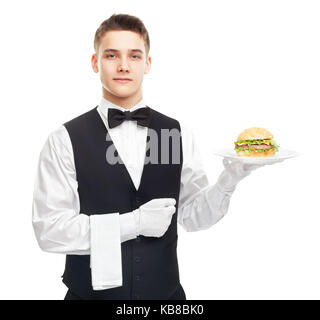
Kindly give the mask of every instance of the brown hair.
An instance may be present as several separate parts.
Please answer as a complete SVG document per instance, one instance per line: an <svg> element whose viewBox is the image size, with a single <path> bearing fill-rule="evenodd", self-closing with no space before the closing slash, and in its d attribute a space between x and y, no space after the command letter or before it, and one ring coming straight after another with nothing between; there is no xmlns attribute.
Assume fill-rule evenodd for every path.
<svg viewBox="0 0 320 320"><path fill-rule="evenodd" d="M131 15L123 14L114 14L106 20L101 23L99 27L96 31L94 41L94 48L97 54L100 43L101 38L107 31L122 30L126 30L135 32L141 35L144 41L145 46L146 50L146 55L147 57L150 49L150 41L149 37L148 32L142 21L137 17Z"/></svg>

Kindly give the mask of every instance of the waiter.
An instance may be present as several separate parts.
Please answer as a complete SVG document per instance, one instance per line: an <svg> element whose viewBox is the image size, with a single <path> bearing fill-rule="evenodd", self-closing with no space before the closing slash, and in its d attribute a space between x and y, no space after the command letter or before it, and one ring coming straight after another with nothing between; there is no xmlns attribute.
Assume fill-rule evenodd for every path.
<svg viewBox="0 0 320 320"><path fill-rule="evenodd" d="M142 21L134 16L120 14L113 15L102 23L96 32L94 42L95 53L91 61L94 72L99 73L102 86L102 98L98 105L62 125L49 135L40 155L35 183L32 221L37 241L43 251L66 254L66 262L62 280L68 288L65 300L76 299L140 299L185 300L186 296L180 281L176 249L178 240L177 222L187 231L195 231L209 228L226 214L231 196L238 182L259 166L253 165L245 167L239 162L229 163L224 159L224 169L215 185L210 186L202 165L192 132L174 119L163 114L147 105L143 99L142 86L144 74L149 73L151 65L149 35Z"/></svg>

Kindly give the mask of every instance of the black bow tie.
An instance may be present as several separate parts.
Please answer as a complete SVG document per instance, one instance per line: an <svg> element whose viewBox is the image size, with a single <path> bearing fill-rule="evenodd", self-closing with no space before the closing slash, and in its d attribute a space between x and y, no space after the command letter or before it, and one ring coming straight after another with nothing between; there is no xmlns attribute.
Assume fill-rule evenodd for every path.
<svg viewBox="0 0 320 320"><path fill-rule="evenodd" d="M148 127L150 120L150 110L149 106L144 108L140 108L132 112L128 111L124 111L124 112L118 109L113 108L109 108L108 111L108 120L109 128L113 128L119 125L125 120L133 120L137 121L137 125L144 126Z"/></svg>

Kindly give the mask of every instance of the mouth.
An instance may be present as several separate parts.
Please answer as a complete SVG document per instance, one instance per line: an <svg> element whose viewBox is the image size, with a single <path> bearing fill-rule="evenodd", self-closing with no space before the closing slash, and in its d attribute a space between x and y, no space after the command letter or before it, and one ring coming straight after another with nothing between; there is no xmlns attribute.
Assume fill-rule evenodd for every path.
<svg viewBox="0 0 320 320"><path fill-rule="evenodd" d="M112 80L114 80L119 83L127 83L133 80L129 78L115 78Z"/></svg>

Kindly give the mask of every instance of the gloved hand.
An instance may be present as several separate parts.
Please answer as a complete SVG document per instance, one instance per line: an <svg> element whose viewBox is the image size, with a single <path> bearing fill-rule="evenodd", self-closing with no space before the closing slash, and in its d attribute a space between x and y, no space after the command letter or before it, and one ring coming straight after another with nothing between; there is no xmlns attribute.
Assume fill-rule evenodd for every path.
<svg viewBox="0 0 320 320"><path fill-rule="evenodd" d="M137 209L133 211L133 214L136 222L138 234L151 237L161 237L167 230L171 222L172 216L176 210L175 205L177 201L173 198L156 198L158 199L153 199L144 204Z"/></svg>
<svg viewBox="0 0 320 320"><path fill-rule="evenodd" d="M176 202L174 198L159 198L157 199L153 199L139 207L139 208L131 212L125 213L119 215L120 226L120 230L121 242L133 239L140 235L156 237L161 237L166 231L171 222L172 216L176 210L175 206Z"/></svg>
<svg viewBox="0 0 320 320"><path fill-rule="evenodd" d="M265 165L270 165L278 162L282 162L284 159L272 159L272 162L269 158L266 162L261 161L261 163L246 163L239 159L239 160L230 161L226 158L223 159L224 171L220 175L218 179L217 184L220 190L224 192L233 192L238 182L242 180L245 177L249 175L252 171Z"/></svg>

